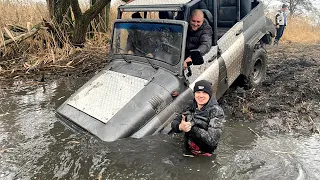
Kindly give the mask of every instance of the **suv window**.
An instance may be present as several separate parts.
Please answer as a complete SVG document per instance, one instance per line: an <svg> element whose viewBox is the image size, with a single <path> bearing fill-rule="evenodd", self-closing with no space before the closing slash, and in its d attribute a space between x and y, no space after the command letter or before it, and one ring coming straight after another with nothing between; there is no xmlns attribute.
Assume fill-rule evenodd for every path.
<svg viewBox="0 0 320 180"><path fill-rule="evenodd" d="M172 24L153 23L147 22L122 22L118 23L115 23L114 29L113 40L113 54L131 54L135 56L147 56L160 61L167 63L171 65L176 65L180 61L182 44L183 27L182 25Z"/></svg>

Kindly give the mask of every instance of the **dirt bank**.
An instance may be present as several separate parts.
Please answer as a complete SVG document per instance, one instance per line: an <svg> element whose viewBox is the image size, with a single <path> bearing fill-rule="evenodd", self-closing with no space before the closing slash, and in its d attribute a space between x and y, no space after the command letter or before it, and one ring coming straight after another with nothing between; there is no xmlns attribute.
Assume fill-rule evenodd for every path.
<svg viewBox="0 0 320 180"><path fill-rule="evenodd" d="M262 121L260 128L269 132L270 128L274 132L287 132L303 134L319 133L318 127L320 120L320 59L319 55L320 49L320 45L309 45L284 44L277 46L271 46L267 47L268 55L268 60L267 77L260 87L245 91L239 88L231 90L220 100L226 111L232 114L232 120L257 121Z"/></svg>
<svg viewBox="0 0 320 180"><path fill-rule="evenodd" d="M231 88L220 101L221 105L234 121L257 121L261 122L259 128L268 132L285 132L293 132L307 134L318 132L320 112L320 59L318 53L320 50L320 45L310 45L282 44L278 46L271 46L267 47L269 59L268 64L267 77L262 86L245 91L240 88ZM96 71L104 67L108 63L105 47L104 50L98 49L91 49L77 52L69 59L59 62L60 64L52 66L46 64L40 65L36 68L27 70L23 68L23 60L11 63L0 62L3 69L8 69L5 71L0 71L0 81L2 84L0 88L5 88L4 83L8 84L18 80L23 80L27 85L31 82L36 82L43 81L50 82L51 80L66 77L93 76Z"/></svg>

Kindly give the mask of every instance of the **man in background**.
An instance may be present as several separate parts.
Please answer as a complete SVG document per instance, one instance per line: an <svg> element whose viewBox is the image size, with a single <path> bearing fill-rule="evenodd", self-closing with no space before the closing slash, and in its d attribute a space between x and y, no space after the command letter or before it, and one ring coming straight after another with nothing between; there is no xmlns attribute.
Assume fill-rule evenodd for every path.
<svg viewBox="0 0 320 180"><path fill-rule="evenodd" d="M287 5L285 4L283 4L280 10L278 10L276 15L275 18L277 32L276 35L274 42L274 45L278 45L279 41L282 36L287 23L287 17L285 12L287 9Z"/></svg>

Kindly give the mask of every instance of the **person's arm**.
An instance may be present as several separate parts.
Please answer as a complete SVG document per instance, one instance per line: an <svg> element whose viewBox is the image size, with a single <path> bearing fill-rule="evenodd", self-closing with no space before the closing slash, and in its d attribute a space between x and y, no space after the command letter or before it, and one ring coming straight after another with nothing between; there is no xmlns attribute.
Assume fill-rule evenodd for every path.
<svg viewBox="0 0 320 180"><path fill-rule="evenodd" d="M190 131L190 134L192 138L195 138L200 140L206 144L211 147L217 146L219 140L222 132L222 130L224 119L224 113L222 109L219 105L215 105L211 111L210 116L210 120L208 130L203 129L196 126L193 126Z"/></svg>
<svg viewBox="0 0 320 180"><path fill-rule="evenodd" d="M209 119L205 117L200 117L196 115L193 117L192 123L198 127L205 130L208 130L209 124Z"/></svg>
<svg viewBox="0 0 320 180"><path fill-rule="evenodd" d="M178 115L171 124L171 126L173 130L175 133L188 132L191 130L192 124L190 122L186 122L185 117L184 115Z"/></svg>
<svg viewBox="0 0 320 180"><path fill-rule="evenodd" d="M200 44L198 48L197 48L200 52L201 56L203 56L207 53L208 53L212 45L212 35L213 33L211 27L207 24L204 29L202 35L200 37Z"/></svg>
<svg viewBox="0 0 320 180"><path fill-rule="evenodd" d="M275 17L276 27L279 28L280 18L280 14L278 11Z"/></svg>
<svg viewBox="0 0 320 180"><path fill-rule="evenodd" d="M171 127L175 133L181 133L182 132L179 128L180 122L181 124L182 116L181 114L178 114L175 118L171 124Z"/></svg>

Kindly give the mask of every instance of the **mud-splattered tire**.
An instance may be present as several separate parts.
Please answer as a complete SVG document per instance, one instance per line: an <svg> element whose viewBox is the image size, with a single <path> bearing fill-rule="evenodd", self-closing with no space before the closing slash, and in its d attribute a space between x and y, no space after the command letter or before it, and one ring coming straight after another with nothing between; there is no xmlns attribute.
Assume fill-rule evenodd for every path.
<svg viewBox="0 0 320 180"><path fill-rule="evenodd" d="M246 88L250 89L251 88L257 86L261 84L265 78L266 74L267 55L267 54L266 50L263 48L258 48L260 49L256 49L253 54L251 63L250 64L250 72L246 79Z"/></svg>

